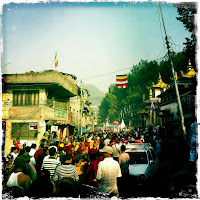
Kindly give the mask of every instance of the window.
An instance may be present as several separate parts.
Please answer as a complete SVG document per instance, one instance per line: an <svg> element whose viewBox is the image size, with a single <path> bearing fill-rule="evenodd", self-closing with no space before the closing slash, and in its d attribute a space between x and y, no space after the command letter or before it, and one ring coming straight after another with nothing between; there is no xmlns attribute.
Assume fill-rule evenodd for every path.
<svg viewBox="0 0 200 200"><path fill-rule="evenodd" d="M129 164L148 164L146 152L129 152L130 160Z"/></svg>
<svg viewBox="0 0 200 200"><path fill-rule="evenodd" d="M37 138L38 130L34 130L30 128L30 124L34 124L32 123L12 123L12 127L11 138L12 139L20 138L20 140L35 139L34 140ZM37 124L36 122L35 124Z"/></svg>
<svg viewBox="0 0 200 200"><path fill-rule="evenodd" d="M37 90L28 90L26 91L13 91L13 106L17 106L34 105L38 105L39 103L39 91Z"/></svg>

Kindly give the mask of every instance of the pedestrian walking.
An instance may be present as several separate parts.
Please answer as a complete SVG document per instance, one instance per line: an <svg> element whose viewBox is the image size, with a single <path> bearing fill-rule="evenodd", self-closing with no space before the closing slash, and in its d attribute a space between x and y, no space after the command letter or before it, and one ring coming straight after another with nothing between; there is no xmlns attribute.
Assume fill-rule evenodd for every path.
<svg viewBox="0 0 200 200"><path fill-rule="evenodd" d="M190 166L193 170L194 172L195 170L196 164L197 150L196 152L197 144L197 123L195 122L191 124L190 129L190 135L189 142L190 150L190 154L189 158Z"/></svg>
<svg viewBox="0 0 200 200"><path fill-rule="evenodd" d="M103 161L103 153L102 153L99 151L98 150L97 159L93 160L92 161L90 165L88 167L87 172L87 176L89 180L89 184L93 186L98 187L98 183L99 184L97 180L96 179L97 172L98 168L98 165L100 161Z"/></svg>
<svg viewBox="0 0 200 200"><path fill-rule="evenodd" d="M44 159L41 167L41 170L46 169L50 172L50 178L52 181L55 171L56 167L60 165L60 161L56 158L57 152L55 147L50 147L49 150L49 158L47 155Z"/></svg>
<svg viewBox="0 0 200 200"><path fill-rule="evenodd" d="M112 154L113 159L117 161L118 163L119 161L119 156L121 153L121 148L120 150L121 147L119 143L121 142L118 140L117 140L115 144L112 145L113 151L113 156Z"/></svg>
<svg viewBox="0 0 200 200"><path fill-rule="evenodd" d="M119 154L119 164L121 169L122 177L120 177L118 182L119 184L118 183L119 189L119 193L123 196L125 196L127 193L127 188L129 187L128 183L129 185L129 164L130 158L129 154L125 152L126 148L126 147L127 146L123 145L121 147L121 152L122 152L120 156Z"/></svg>
<svg viewBox="0 0 200 200"><path fill-rule="evenodd" d="M77 170L75 166L73 165L72 164L72 155L70 154L68 154L63 156L62 165L58 166L55 172L54 177L53 179L56 184L56 185L58 192L58 196L73 197L77 197L79 192L78 191L77 180L78 182L79 178Z"/></svg>
<svg viewBox="0 0 200 200"><path fill-rule="evenodd" d="M21 189L23 195L27 195L29 191L30 183L30 176L26 175L26 172L25 174L24 170L26 167L26 163L24 159L20 156L21 157L17 157L14 162L14 171L10 176L7 182L7 187L11 187L16 186Z"/></svg>
<svg viewBox="0 0 200 200"><path fill-rule="evenodd" d="M96 179L99 181L98 191L109 194L112 196L120 197L119 196L117 184L117 178L122 176L121 174L121 170L118 162L114 160L112 156L113 152L113 151L112 147L107 146L103 147L105 148L98 150L104 154L105 159L99 163L97 173Z"/></svg>
<svg viewBox="0 0 200 200"><path fill-rule="evenodd" d="M11 149L11 153L10 153L13 157L13 163L14 161L17 157L19 152L19 148L15 147L12 147Z"/></svg>

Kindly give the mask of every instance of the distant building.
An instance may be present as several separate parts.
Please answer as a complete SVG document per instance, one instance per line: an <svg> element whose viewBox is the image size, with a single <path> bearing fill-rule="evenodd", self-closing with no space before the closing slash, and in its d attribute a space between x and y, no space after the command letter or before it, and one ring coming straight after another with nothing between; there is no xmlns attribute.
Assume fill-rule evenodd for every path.
<svg viewBox="0 0 200 200"><path fill-rule="evenodd" d="M170 86L164 83L160 74L159 73L158 83L156 84L152 83L152 86L148 88L149 90L149 97L146 101L144 98L144 104L145 108L138 113L142 122L141 126L145 127L150 126L152 126L160 124L159 111L159 103L161 102L161 98L159 96L161 93L166 91Z"/></svg>
<svg viewBox="0 0 200 200"><path fill-rule="evenodd" d="M2 82L3 84L3 92L2 96L3 106L3 114L2 118L4 126L3 126L5 133L5 156L10 152L10 148L13 140L19 137L22 142L32 142L37 144L38 146L44 132L49 129L56 130L60 138L61 134L66 135L74 134L75 124L74 116L70 108L70 98L78 95L78 87L74 78L70 75L55 71L48 70L50 71L38 72L32 72L21 74L4 74Z"/></svg>
<svg viewBox="0 0 200 200"><path fill-rule="evenodd" d="M92 124L91 114L91 110L90 107L91 103L88 98L89 94L89 91L85 89L82 89L82 103L81 101L81 97L79 96L72 97L70 100L70 108L73 113L74 119L76 125L76 129L75 130L76 134L80 134L81 132L81 124L83 129L82 130L83 132L87 132L91 130L89 129L88 131L88 125ZM81 88L79 88L79 95L81 95ZM82 110L82 121L81 118L81 108Z"/></svg>

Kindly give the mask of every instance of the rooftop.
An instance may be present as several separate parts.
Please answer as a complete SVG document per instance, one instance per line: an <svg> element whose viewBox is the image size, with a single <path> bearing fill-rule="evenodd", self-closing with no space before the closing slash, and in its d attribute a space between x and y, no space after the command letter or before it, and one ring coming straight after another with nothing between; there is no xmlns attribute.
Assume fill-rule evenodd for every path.
<svg viewBox="0 0 200 200"><path fill-rule="evenodd" d="M68 91L72 96L74 96L78 95L78 87L76 83L75 78L71 75L56 71L50 70L46 70L48 71L38 72L32 72L34 71L23 73L25 74L4 74L3 77L3 82L7 84L7 85L24 86L24 87L27 86L33 85L37 87L42 85L47 87L52 86L59 88L57 89L61 89L61 88Z"/></svg>

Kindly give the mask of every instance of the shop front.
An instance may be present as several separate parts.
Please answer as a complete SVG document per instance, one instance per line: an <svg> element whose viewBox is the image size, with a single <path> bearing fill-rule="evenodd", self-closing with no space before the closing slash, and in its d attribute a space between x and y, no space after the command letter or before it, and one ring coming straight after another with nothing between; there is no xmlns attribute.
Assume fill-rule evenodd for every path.
<svg viewBox="0 0 200 200"><path fill-rule="evenodd" d="M71 124L68 123L70 122L58 120L49 120L46 125L46 130L51 130L52 133L53 131L57 133L58 140L61 141L66 137L69 137L70 135L74 135L75 131L75 126L74 126Z"/></svg>

